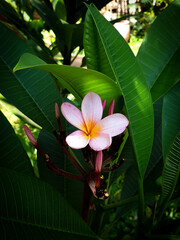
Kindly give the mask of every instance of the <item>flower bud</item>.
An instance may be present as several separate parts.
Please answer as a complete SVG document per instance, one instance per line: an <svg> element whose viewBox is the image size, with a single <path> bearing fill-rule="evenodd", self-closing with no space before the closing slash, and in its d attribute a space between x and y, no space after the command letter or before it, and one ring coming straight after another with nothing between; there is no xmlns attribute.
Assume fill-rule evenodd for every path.
<svg viewBox="0 0 180 240"><path fill-rule="evenodd" d="M55 111L56 119L59 120L60 118L60 116L59 107L57 103L55 103Z"/></svg>
<svg viewBox="0 0 180 240"><path fill-rule="evenodd" d="M32 145L36 148L38 148L38 144L36 140L30 130L26 125L24 125L24 129L26 134Z"/></svg>
<svg viewBox="0 0 180 240"><path fill-rule="evenodd" d="M114 111L114 109L115 99L113 99L110 104L108 111L108 115L112 115Z"/></svg>
<svg viewBox="0 0 180 240"><path fill-rule="evenodd" d="M99 151L97 154L96 158L95 167L95 172L96 172L100 173L102 168L102 160L103 156L102 151Z"/></svg>
<svg viewBox="0 0 180 240"><path fill-rule="evenodd" d="M99 151L97 154L95 165L95 186L98 187L100 186L100 175L102 167L102 160L103 156L102 151Z"/></svg>
<svg viewBox="0 0 180 240"><path fill-rule="evenodd" d="M102 104L103 108L103 112L104 111L106 104L106 100L103 100Z"/></svg>

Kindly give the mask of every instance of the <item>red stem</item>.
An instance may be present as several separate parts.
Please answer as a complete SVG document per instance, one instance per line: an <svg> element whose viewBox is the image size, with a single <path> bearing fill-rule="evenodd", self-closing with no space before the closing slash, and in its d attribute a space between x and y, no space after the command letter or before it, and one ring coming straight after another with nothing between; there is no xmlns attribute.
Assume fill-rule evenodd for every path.
<svg viewBox="0 0 180 240"><path fill-rule="evenodd" d="M73 164L79 171L82 175L86 177L87 173L84 170L78 163L76 160L71 154L68 149L67 143L66 145L64 139L61 139L61 135L58 135L56 131L54 131L54 134L61 148L66 155Z"/></svg>
<svg viewBox="0 0 180 240"><path fill-rule="evenodd" d="M88 222L88 218L89 212L90 203L92 195L92 192L87 182L84 183L83 193L82 206L82 210L81 215L85 222Z"/></svg>
<svg viewBox="0 0 180 240"><path fill-rule="evenodd" d="M45 162L46 163L48 168L52 170L56 175L61 176L62 176L72 179L84 182L85 180L85 178L84 177L73 174L60 169L55 166L51 160L48 154L46 154L40 149L39 145L37 145L37 149L40 154L42 158Z"/></svg>

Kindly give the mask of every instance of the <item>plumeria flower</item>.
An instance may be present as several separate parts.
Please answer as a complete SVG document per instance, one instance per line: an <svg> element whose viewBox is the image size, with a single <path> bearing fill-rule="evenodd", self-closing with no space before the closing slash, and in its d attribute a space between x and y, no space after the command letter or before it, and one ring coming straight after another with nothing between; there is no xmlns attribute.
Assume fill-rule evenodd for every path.
<svg viewBox="0 0 180 240"><path fill-rule="evenodd" d="M106 149L111 145L112 141L112 137L121 134L125 130L129 123L128 119L122 114L116 113L117 114L112 114L102 119L103 111L103 105L101 99L97 94L93 92L89 92L83 99L81 107L81 111L73 105L65 101L61 106L61 110L63 115L66 119L71 124L79 129L67 136L66 139L67 144L72 148L76 149L80 149L85 147L89 144L92 149L96 151L100 151Z"/></svg>

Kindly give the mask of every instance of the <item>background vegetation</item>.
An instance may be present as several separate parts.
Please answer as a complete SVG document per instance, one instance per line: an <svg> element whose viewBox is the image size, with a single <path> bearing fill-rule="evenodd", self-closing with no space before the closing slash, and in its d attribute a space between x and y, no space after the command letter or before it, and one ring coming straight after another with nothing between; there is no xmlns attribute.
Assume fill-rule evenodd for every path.
<svg viewBox="0 0 180 240"><path fill-rule="evenodd" d="M1 96L0 103L1 113L0 118L1 128L0 132L1 196L1 226L3 239L10 239L14 236L19 239L77 239L179 239L180 235L179 225L180 221L179 203L180 199L179 179L180 163L180 153L179 124L180 120L179 107L180 96L179 91L179 45L180 35L178 29L179 25L180 1L140 1L141 11L135 14L136 23L131 25L131 37L127 44L118 32L97 12L110 1L84 1L76 1L60 0L52 1L24 0L8 1L1 0L0 5L0 26L1 30L0 45L0 65L1 79L0 84ZM103 200L94 198L87 225L81 217L82 184L55 175L48 169L27 138L22 125L27 124L43 150L50 155L55 165L67 171L77 174L77 170L71 164L60 149L52 133L53 128L58 130L54 110L54 102L60 104L64 101L73 101L78 107L84 95L90 91L98 92L102 99L107 99L107 106L114 97L116 101L116 111L125 113L130 121L129 136L123 140L124 148L117 148L115 162L127 158L122 167L110 173L104 173L110 198ZM87 66L88 70L63 65L71 65L79 54L84 56L81 66ZM74 151L77 157L85 169L84 159L81 151ZM17 70L24 69L20 71L14 72L15 65ZM64 128L66 123L61 119ZM128 20L131 16L125 16ZM130 50L129 45L135 54Z"/></svg>

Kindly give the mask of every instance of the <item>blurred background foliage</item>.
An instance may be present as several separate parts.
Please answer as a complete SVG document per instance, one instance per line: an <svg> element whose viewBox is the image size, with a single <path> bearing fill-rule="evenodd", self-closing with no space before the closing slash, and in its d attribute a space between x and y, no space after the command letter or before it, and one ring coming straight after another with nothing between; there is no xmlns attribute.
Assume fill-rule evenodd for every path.
<svg viewBox="0 0 180 240"><path fill-rule="evenodd" d="M86 9L84 2L89 4L92 3L100 10L108 4L111 0L78 0L74 1L70 0L46 0L42 1L36 0L0 0L0 21L17 34L18 36L26 41L31 49L42 59L48 63L55 63L60 64L86 66L83 50L83 24L85 19ZM140 0L133 3L127 3L127 10L123 16L121 12L115 19L109 19L113 24L122 20L128 20L130 28L130 36L128 42L135 55L136 55L146 33L154 20L173 0ZM35 138L37 138L40 130L39 126L34 123L13 106L1 95L0 98L0 108L11 124L27 153L31 161L36 176L39 177L36 160L36 152L25 135L23 128L24 123L27 123ZM112 210L106 216L108 224L104 225L102 238L107 239L125 239L134 234L134 230L137 224L137 211L132 211L124 216L123 212L120 218L116 219L116 213ZM175 222L179 222L180 216L179 201L172 202L167 209L165 218L163 219L168 227L167 229L162 229L162 234L166 233L170 235L171 231L177 235L180 234L180 229L173 229L173 224L169 225L169 218ZM109 203L117 201L121 196L121 192L124 180L123 173L115 182L112 186L110 199L108 201ZM146 207L146 215L152 216L151 208ZM132 14L129 9L134 7L134 11ZM62 94L67 94L67 92L62 90ZM80 55L80 62L76 61Z"/></svg>

